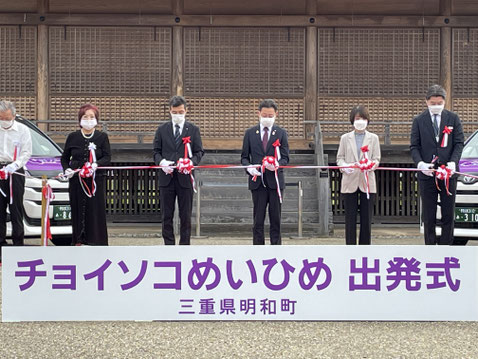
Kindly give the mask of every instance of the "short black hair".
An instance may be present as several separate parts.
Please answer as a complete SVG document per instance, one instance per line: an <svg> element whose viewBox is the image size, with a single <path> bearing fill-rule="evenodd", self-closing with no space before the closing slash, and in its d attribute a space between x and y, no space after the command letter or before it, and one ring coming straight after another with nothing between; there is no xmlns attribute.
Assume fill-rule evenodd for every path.
<svg viewBox="0 0 478 359"><path fill-rule="evenodd" d="M180 107L178 106L184 105L185 110L187 107L187 103L184 97L182 96L174 96L170 98L169 104L170 108L175 107Z"/></svg>
<svg viewBox="0 0 478 359"><path fill-rule="evenodd" d="M426 100L428 100L432 97L436 96L440 96L444 99L446 99L446 93L445 89L441 86L437 84L431 85L428 89L426 96Z"/></svg>
<svg viewBox="0 0 478 359"><path fill-rule="evenodd" d="M263 108L273 108L277 113L278 109L278 106L274 100L270 99L265 99L260 103L258 108L260 112Z"/></svg>
<svg viewBox="0 0 478 359"><path fill-rule="evenodd" d="M353 125L356 115L360 115L360 117L367 120L367 122L370 122L370 118L368 110L365 106L361 105L358 105L353 107L350 113L350 121Z"/></svg>

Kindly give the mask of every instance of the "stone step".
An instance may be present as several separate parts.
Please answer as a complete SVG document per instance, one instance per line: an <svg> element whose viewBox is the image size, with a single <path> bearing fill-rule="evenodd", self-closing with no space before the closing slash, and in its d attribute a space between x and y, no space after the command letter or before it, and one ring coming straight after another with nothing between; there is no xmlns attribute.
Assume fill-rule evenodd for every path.
<svg viewBox="0 0 478 359"><path fill-rule="evenodd" d="M195 178L196 182L200 181L202 184L202 188L211 188L215 187L222 188L226 188L229 184L231 188L243 186L247 188L248 184L248 178L242 176L218 177L210 177L196 176ZM287 186L287 189L297 187L298 182L301 181L302 183L302 188L306 189L310 189L317 188L317 180L315 176L313 177L285 177L285 182ZM257 181L261 181L261 177L257 177Z"/></svg>
<svg viewBox="0 0 478 359"><path fill-rule="evenodd" d="M229 186L221 187L217 186L211 187L201 187L201 201L204 202L204 200L235 200L244 199L251 200L251 193L246 186L242 187L233 187ZM284 199L297 199L297 187L286 187L284 194ZM317 200L318 192L314 189L304 189L304 199L306 198L309 200Z"/></svg>
<svg viewBox="0 0 478 359"><path fill-rule="evenodd" d="M231 223L231 224L240 223L246 223L253 224L252 211L246 212L229 212L231 213L220 212L213 214L209 213L201 214L201 224L212 223L222 223L226 224ZM282 212L281 223L298 224L298 217L297 212L291 213L286 212ZM316 212L304 212L303 215L303 223L319 223L319 214ZM193 222L195 222L195 215L193 215ZM268 218L268 215L265 216Z"/></svg>
<svg viewBox="0 0 478 359"><path fill-rule="evenodd" d="M236 153L232 152L221 153L217 153L206 151L201 161L200 165L217 164L222 164L241 165L241 153L239 152ZM289 155L289 165L314 165L315 161L315 155L311 152L309 153L300 153L296 154L294 153Z"/></svg>
<svg viewBox="0 0 478 359"><path fill-rule="evenodd" d="M252 245L252 223L238 223L225 225L221 223L207 223L201 224L200 231L200 236L216 236L221 235L225 238L233 236L250 236ZM289 237L287 236L296 237L298 234L298 228L297 224L281 223L281 231L282 237ZM303 224L303 235L308 236L313 235L317 232L318 224L312 223L314 224ZM269 226L267 223L264 228L266 243L269 243ZM196 228L193 222L192 229L193 240L196 233Z"/></svg>
<svg viewBox="0 0 478 359"><path fill-rule="evenodd" d="M225 225L222 223L201 223L201 236L217 236L219 235L225 238L236 236L250 236L252 245L252 223L238 223ZM298 234L298 229L297 224L283 223L281 225L281 231L282 237L296 237ZM309 236L313 235L317 232L318 224L314 223L310 224L304 223L302 227L303 236ZM269 242L269 224L264 225L264 231L267 245ZM192 229L192 237L193 241L196 234L196 227L193 222Z"/></svg>
<svg viewBox="0 0 478 359"><path fill-rule="evenodd" d="M195 177L212 177L210 178L219 177L242 177L247 178L246 169L203 169L199 168L194 171ZM305 169L287 168L283 170L286 178L293 177L312 177L316 176L316 169Z"/></svg>
<svg viewBox="0 0 478 359"><path fill-rule="evenodd" d="M201 200L201 213L214 213L223 212L227 213L234 212L250 212L253 208L252 198L244 199L231 200L229 199ZM287 196L283 198L282 208L282 212L292 212L296 213L298 210L298 200L299 199ZM318 207L317 200L307 198L303 198L303 212L312 212L317 211ZM193 206L196 207L196 201Z"/></svg>

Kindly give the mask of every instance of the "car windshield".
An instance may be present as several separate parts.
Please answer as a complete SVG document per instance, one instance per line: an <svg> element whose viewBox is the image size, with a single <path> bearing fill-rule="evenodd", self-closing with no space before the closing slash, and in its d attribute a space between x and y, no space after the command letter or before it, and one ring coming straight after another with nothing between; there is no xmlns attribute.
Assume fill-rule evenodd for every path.
<svg viewBox="0 0 478 359"><path fill-rule="evenodd" d="M472 158L478 158L478 133L475 133L465 146L462 155L461 159Z"/></svg>
<svg viewBox="0 0 478 359"><path fill-rule="evenodd" d="M54 157L61 156L61 152L51 143L49 139L39 132L29 127L31 133L32 141L32 156L50 157Z"/></svg>

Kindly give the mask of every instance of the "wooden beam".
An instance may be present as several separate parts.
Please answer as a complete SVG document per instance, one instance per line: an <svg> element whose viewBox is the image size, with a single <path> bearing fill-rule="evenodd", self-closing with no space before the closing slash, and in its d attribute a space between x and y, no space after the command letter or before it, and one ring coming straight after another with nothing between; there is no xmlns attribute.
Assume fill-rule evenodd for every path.
<svg viewBox="0 0 478 359"><path fill-rule="evenodd" d="M175 16L178 16L183 15L184 11L184 0L171 0L171 4L172 12Z"/></svg>
<svg viewBox="0 0 478 359"><path fill-rule="evenodd" d="M172 55L173 68L171 90L171 95L184 95L183 78L183 27L179 26L175 26L173 29L173 35L172 49L173 57Z"/></svg>
<svg viewBox="0 0 478 359"><path fill-rule="evenodd" d="M307 0L306 3L306 14L309 15L315 16L317 13L317 0Z"/></svg>
<svg viewBox="0 0 478 359"><path fill-rule="evenodd" d="M366 16L333 15L327 16L291 15L287 16L271 15L179 15L120 14L61 14L57 13L44 15L28 13L0 13L0 25L34 25L43 24L50 25L83 26L87 24L93 26L172 26L176 25L189 26L237 26L292 27L314 26L319 27L475 27L478 22L478 16ZM179 22L175 21L179 16Z"/></svg>
<svg viewBox="0 0 478 359"><path fill-rule="evenodd" d="M305 101L304 112L306 121L317 121L317 107L318 85L318 57L317 53L318 41L317 28L312 26L306 28L306 62L305 85Z"/></svg>
<svg viewBox="0 0 478 359"><path fill-rule="evenodd" d="M184 95L183 76L183 39L184 33L183 26L179 25L173 26L173 30L172 37L173 35L172 47L172 61L173 67L171 89L171 95ZM172 4L173 14L178 18L183 14L184 10L184 0L171 0Z"/></svg>
<svg viewBox="0 0 478 359"><path fill-rule="evenodd" d="M49 69L48 62L49 57L48 55L49 31L47 25L38 25L37 32L37 97L37 120L49 120L49 75L48 73ZM40 124L40 128L43 130L47 130L47 124Z"/></svg>
<svg viewBox="0 0 478 359"><path fill-rule="evenodd" d="M445 107L451 111L453 103L452 84L452 29L449 27L442 27L440 31L440 83L444 88L447 93ZM452 9L452 0L440 0L440 14L446 17L451 15Z"/></svg>
<svg viewBox="0 0 478 359"><path fill-rule="evenodd" d="M45 14L49 12L49 0L37 0L37 12L40 14Z"/></svg>

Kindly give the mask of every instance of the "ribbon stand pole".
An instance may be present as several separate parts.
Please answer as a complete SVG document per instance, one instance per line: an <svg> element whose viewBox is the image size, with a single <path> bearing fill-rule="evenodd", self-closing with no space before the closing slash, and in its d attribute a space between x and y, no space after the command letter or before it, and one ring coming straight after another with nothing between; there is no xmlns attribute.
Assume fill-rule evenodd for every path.
<svg viewBox="0 0 478 359"><path fill-rule="evenodd" d="M43 194L47 185L47 176L43 174L42 179L42 199L41 203L42 207L41 212L42 213L41 220L41 246L45 246L47 242L44 237L46 233L45 228L46 223L45 222L45 215L46 211L45 211L47 204L47 200L45 196Z"/></svg>

